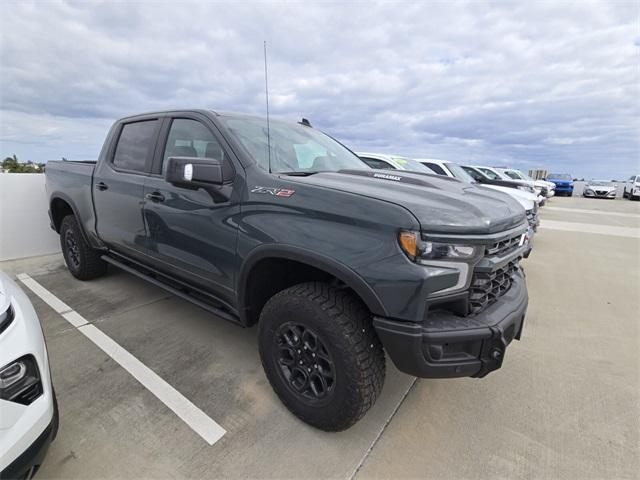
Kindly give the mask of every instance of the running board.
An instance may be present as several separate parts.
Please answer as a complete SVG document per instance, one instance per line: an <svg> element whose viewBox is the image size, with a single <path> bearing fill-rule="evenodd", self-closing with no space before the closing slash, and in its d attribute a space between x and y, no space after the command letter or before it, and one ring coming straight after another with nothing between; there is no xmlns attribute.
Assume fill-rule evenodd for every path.
<svg viewBox="0 0 640 480"><path fill-rule="evenodd" d="M172 281L185 287L186 291L181 290L170 285L164 282L160 279L163 275L159 273L155 276L149 275L108 255L102 255L101 258L105 261L113 265L153 284L210 312L226 320L244 327L245 326L236 315L224 309L213 304L195 297L188 292L192 290L187 284L174 280ZM212 299L212 302L216 301Z"/></svg>

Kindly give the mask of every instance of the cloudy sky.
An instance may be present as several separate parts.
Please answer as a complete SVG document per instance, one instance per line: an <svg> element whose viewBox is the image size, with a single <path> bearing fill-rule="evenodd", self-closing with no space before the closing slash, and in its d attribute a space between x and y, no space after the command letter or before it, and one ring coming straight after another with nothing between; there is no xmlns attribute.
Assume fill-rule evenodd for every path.
<svg viewBox="0 0 640 480"><path fill-rule="evenodd" d="M590 178L625 178L640 171L640 2L489 2L341 3L214 3L156 2L152 3L4 2L0 5L0 157L15 154L22 160L75 159L96 158L109 125L121 115L182 106L264 114L263 40L268 41L271 113L281 118L299 120L302 116L355 149L523 168L544 167Z"/></svg>

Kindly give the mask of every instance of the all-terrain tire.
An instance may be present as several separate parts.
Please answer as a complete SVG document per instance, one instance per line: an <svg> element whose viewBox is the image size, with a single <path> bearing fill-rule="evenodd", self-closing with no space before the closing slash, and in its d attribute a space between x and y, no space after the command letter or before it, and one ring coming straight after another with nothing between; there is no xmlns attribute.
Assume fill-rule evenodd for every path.
<svg viewBox="0 0 640 480"><path fill-rule="evenodd" d="M66 264L69 270L74 277L81 280L90 280L101 276L105 274L107 269L107 263L100 258L100 254L91 248L84 238L74 215L68 215L62 220L60 230L60 239L61 247Z"/></svg>
<svg viewBox="0 0 640 480"><path fill-rule="evenodd" d="M266 375L278 397L292 413L308 424L325 431L339 431L347 429L363 417L375 402L382 389L385 375L385 360L383 348L376 334L371 321L371 314L361 300L348 290L320 282L310 282L296 285L274 295L266 304L261 313L259 323L259 347L261 359ZM332 370L332 374L323 380L328 386L321 397L316 398L317 390L308 386L318 381L317 372L325 373ZM310 362L308 352L324 350L323 359L326 371ZM302 392L299 384L306 385L308 391ZM315 344L316 350L306 348ZM310 373L307 378L307 366Z"/></svg>

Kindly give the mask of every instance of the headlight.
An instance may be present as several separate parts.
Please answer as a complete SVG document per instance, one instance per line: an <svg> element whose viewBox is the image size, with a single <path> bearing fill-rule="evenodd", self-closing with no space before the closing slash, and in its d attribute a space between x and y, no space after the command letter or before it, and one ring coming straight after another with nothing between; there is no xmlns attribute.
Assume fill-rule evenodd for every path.
<svg viewBox="0 0 640 480"><path fill-rule="evenodd" d="M399 243L405 253L414 261L444 260L457 261L466 261L471 260L479 256L482 252L482 247L471 245L434 242L421 240L419 232L410 231L401 231L399 235Z"/></svg>
<svg viewBox="0 0 640 480"><path fill-rule="evenodd" d="M13 320L14 318L14 313L13 309L11 305L9 305L8 309L5 311L0 313L0 334L6 330Z"/></svg>
<svg viewBox="0 0 640 480"><path fill-rule="evenodd" d="M594 194L594 191L592 189L588 188L585 191L585 193L590 194Z"/></svg>
<svg viewBox="0 0 640 480"><path fill-rule="evenodd" d="M6 400L26 405L30 404L41 395L43 391L38 368L35 359L32 355L26 355L0 368L0 399Z"/></svg>

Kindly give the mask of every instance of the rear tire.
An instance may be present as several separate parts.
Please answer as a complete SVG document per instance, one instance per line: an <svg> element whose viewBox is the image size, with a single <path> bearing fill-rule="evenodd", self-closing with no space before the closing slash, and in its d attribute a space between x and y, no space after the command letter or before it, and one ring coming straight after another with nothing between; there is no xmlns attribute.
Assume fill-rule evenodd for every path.
<svg viewBox="0 0 640 480"><path fill-rule="evenodd" d="M74 277L81 280L90 280L101 276L105 274L107 269L107 263L101 259L99 253L92 249L85 240L74 215L67 215L62 221L60 229L60 239L61 247L66 264L69 270Z"/></svg>
<svg viewBox="0 0 640 480"><path fill-rule="evenodd" d="M275 295L265 305L260 316L259 331L259 346L261 359L266 375L279 398L292 413L308 424L325 431L342 431L355 424L374 404L383 386L385 374L385 362L384 351L371 322L371 314L363 303L349 291L319 282L297 284Z"/></svg>

